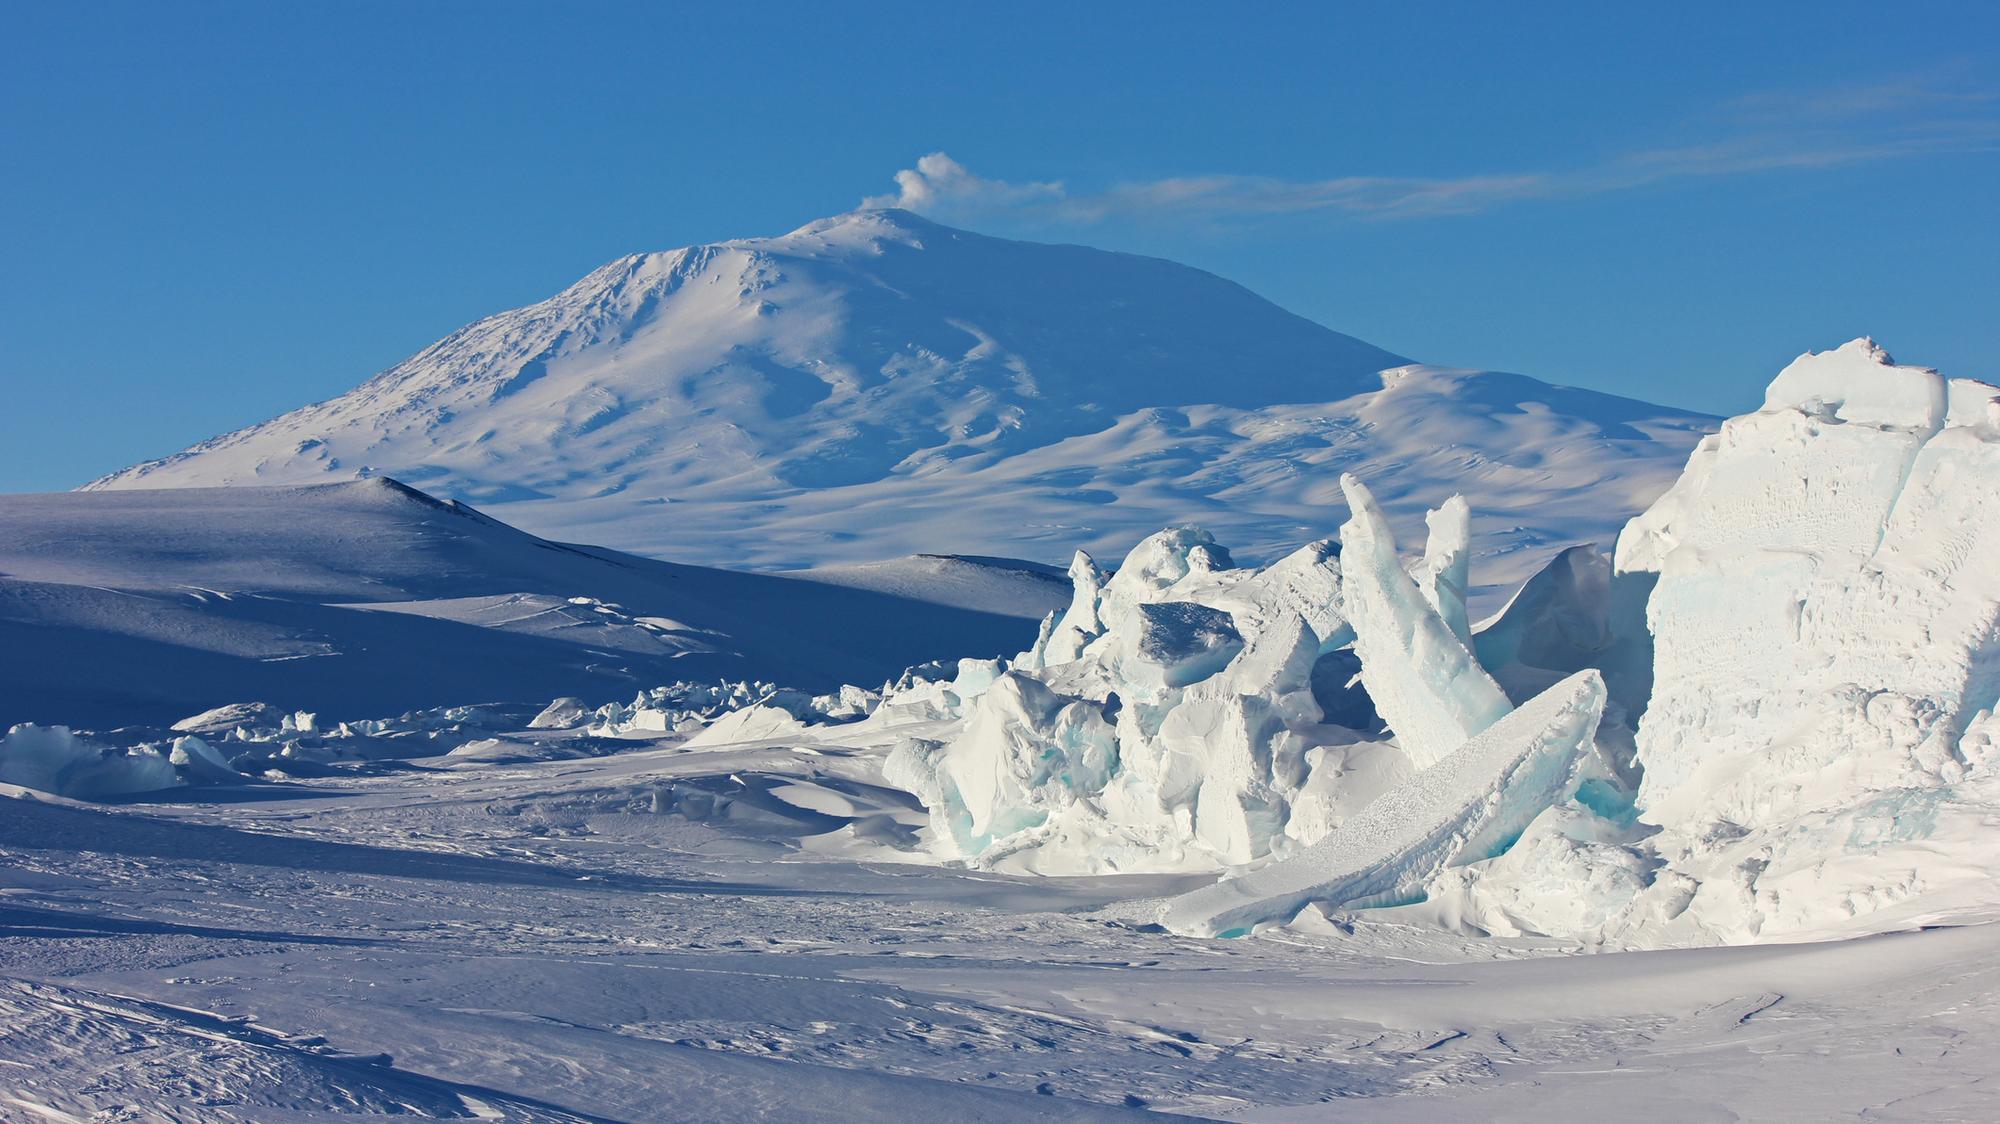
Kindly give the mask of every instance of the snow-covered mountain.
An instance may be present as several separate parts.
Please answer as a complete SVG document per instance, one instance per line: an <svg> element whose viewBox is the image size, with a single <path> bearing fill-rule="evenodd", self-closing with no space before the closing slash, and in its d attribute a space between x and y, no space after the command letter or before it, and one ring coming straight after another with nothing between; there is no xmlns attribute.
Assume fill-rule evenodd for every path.
<svg viewBox="0 0 2000 1124"><path fill-rule="evenodd" d="M1339 472L1357 470L1376 483L1392 520L1411 531L1426 505L1461 490L1480 514L1479 541L1502 553L1610 536L1669 483L1711 418L1522 377L1424 366L1309 322L1213 275L1165 261L1084 248L1003 240L946 228L901 210L867 210L815 222L789 234L620 258L545 302L475 322L341 396L94 481L90 489L303 483L387 474L436 494L475 503L536 534L694 562L783 569L942 551L1064 561L1079 546L1114 556L1164 524L1197 521L1254 558L1330 531L1340 520ZM1523 576L1546 551L1482 568L1496 587Z"/></svg>

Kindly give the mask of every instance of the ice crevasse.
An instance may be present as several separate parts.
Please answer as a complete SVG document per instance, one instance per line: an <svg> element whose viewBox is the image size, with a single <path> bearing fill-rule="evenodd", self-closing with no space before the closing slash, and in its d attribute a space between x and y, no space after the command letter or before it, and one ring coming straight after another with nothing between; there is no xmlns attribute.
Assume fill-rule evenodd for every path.
<svg viewBox="0 0 2000 1124"><path fill-rule="evenodd" d="M1047 873L1214 869L1223 880L1165 907L1170 927L1214 936L1287 921L1305 907L1373 910L1478 932L1547 934L1612 945L1694 944L1834 935L2000 911L1995 709L2000 678L2000 389L1896 364L1870 340L1798 359L1773 381L1762 409L1728 421L1695 451L1681 480L1623 531L1611 559L1587 544L1562 551L1497 615L1472 627L1463 604L1473 543L1462 500L1439 505L1422 556L1405 559L1362 482L1342 480L1350 513L1337 542L1316 542L1263 569L1241 568L1204 532L1179 528L1148 538L1112 573L1079 554L1073 605L1045 622L1036 647L1011 661L966 661L956 681L891 692L869 722L893 724L919 704L946 721L897 746L885 768L929 806L940 854L980 866Z"/></svg>

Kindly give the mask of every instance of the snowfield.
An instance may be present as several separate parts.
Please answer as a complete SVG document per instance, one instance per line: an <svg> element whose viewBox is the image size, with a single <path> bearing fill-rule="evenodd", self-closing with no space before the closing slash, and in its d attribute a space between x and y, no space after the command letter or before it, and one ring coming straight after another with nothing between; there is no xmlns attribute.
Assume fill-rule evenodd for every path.
<svg viewBox="0 0 2000 1124"><path fill-rule="evenodd" d="M1990 509L2000 487L2000 388L1903 366L1861 340L1788 366L1758 411L1726 422L1613 547L1547 550L1483 612L1480 496L1445 492L1382 502L1366 477L1342 476L1339 532L1242 566L1215 534L1183 525L1146 536L1113 569L1078 551L1065 576L1000 558L927 556L780 576L702 569L549 542L387 480L298 487L118 491L0 500L8 710L29 717L0 738L0 1118L286 1121L382 1115L525 1120L1099 1119L1157 1113L1235 1120L1991 1119L2000 1060L1999 613Z"/></svg>

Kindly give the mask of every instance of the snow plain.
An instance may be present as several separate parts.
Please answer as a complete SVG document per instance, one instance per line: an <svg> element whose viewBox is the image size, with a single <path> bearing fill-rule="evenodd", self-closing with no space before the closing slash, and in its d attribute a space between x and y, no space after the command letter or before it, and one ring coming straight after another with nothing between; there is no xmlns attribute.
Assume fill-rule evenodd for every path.
<svg viewBox="0 0 2000 1124"><path fill-rule="evenodd" d="M886 840L923 822L921 810L850 755L770 747L689 753L668 746L582 760L505 764L419 762L397 773L190 792L150 803L95 807L17 794L0 821L0 1118L321 1121L378 1115L525 1120L1111 1119L1153 1112L1242 1120L1989 1119L2000 1040L2000 928L1945 928L1843 942L1580 956L1559 942L1457 936L1358 918L1241 941L1187 938L1121 919L1109 903L1187 888L1187 875L1049 880L899 863Z"/></svg>

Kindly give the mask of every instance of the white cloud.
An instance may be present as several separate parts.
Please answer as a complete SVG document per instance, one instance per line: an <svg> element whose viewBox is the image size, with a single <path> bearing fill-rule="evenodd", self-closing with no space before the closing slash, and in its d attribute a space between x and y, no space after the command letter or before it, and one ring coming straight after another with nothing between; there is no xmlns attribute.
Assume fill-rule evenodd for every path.
<svg viewBox="0 0 2000 1124"><path fill-rule="evenodd" d="M942 208L1010 208L1031 207L1062 199L1065 192L1061 183L1012 183L978 177L944 152L934 152L919 159L914 168L901 170L893 176L899 188L896 194L869 197L861 202L864 208L900 207L916 211L930 212Z"/></svg>
<svg viewBox="0 0 2000 1124"><path fill-rule="evenodd" d="M1586 196L1639 188L1669 181L1809 169L1937 154L2000 151L2000 95L1982 91L1939 91L1908 84L1883 84L1839 90L1747 97L1727 105L1711 140L1630 151L1595 164L1574 168L1482 173L1449 178L1354 175L1314 181L1227 174L1173 177L1074 192L1062 182L1017 182L980 176L941 151L896 174L897 193L864 199L863 207L899 206L938 217L1084 225L1110 219L1221 219L1321 212L1369 219L1477 213L1523 200Z"/></svg>

